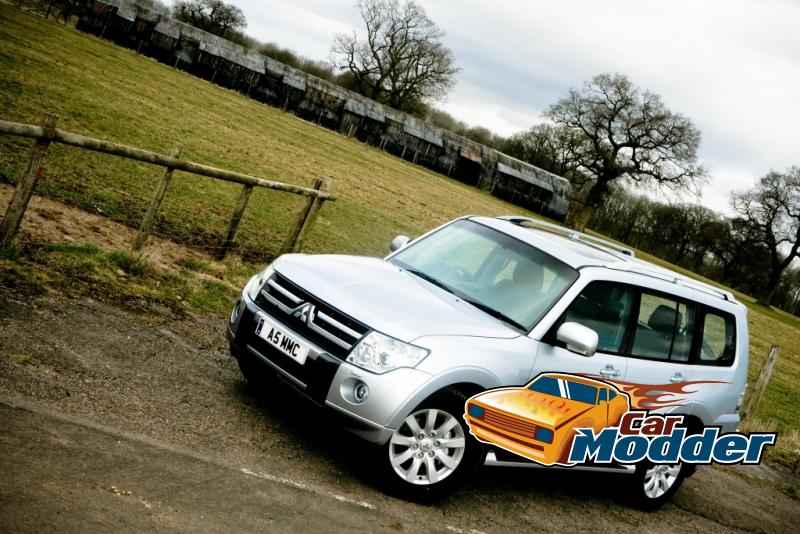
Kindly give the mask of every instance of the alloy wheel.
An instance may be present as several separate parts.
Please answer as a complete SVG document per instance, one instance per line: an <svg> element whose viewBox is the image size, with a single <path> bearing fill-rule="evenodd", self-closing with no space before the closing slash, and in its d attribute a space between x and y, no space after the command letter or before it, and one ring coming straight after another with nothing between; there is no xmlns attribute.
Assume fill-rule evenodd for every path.
<svg viewBox="0 0 800 534"><path fill-rule="evenodd" d="M407 482L417 485L431 485L440 482L452 474L458 467L464 455L466 443L462 426L456 418L445 411L433 408L418 410L408 416L400 427L394 432L389 445L389 460L396 474Z"/></svg>
<svg viewBox="0 0 800 534"><path fill-rule="evenodd" d="M651 465L645 473L643 482L645 495L649 498L656 499L664 495L674 485L680 474L681 468L681 464L668 465L662 464Z"/></svg>

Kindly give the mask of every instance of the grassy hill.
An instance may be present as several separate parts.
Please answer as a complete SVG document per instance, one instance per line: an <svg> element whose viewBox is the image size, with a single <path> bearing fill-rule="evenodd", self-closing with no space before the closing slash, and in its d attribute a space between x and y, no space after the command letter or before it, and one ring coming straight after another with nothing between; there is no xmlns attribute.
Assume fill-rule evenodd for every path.
<svg viewBox="0 0 800 534"><path fill-rule="evenodd" d="M526 212L491 196L300 119L98 39L0 4L0 119L37 123L44 111L60 114L60 128L167 153L175 141L184 143L184 158L290 183L308 185L316 176L327 180L339 200L325 205L305 247L308 251L383 255L389 240L399 232L414 236L454 217L471 213L489 215ZM47 177L40 184L38 192L134 226L138 225L161 170L145 165L61 146L52 146L47 161ZM800 446L800 319L756 305L748 296L738 295L750 308L751 361L750 378L752 384L771 344L781 346L781 358L758 414L759 424L794 433L778 439L787 456ZM239 186L176 172L157 232L181 243L205 246L218 244L239 192ZM286 229L302 199L273 191L255 190L238 235L243 251L267 258L276 253ZM30 141L0 136L0 180L13 182L21 171ZM229 286L219 294L229 299L235 294ZM230 278L237 284L242 273Z"/></svg>

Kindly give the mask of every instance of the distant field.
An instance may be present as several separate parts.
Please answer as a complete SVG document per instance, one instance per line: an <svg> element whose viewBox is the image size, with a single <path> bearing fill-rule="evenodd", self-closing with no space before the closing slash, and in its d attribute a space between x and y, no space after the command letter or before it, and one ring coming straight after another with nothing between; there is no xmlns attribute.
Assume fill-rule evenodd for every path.
<svg viewBox="0 0 800 534"><path fill-rule="evenodd" d="M307 242L307 251L383 255L390 239L399 232L414 236L454 217L470 213L492 215L527 212L481 192L324 129L111 44L0 4L0 118L36 124L44 111L59 113L61 128L167 153L175 141L184 143L184 158L295 184L308 185L314 177L325 178L340 200L326 204ZM47 178L40 183L39 192L134 226L139 222L161 170L152 167L55 145L47 158ZM750 297L738 295L750 308L751 361L750 378L752 384L771 344L781 346L781 358L757 416L763 424L794 432L794 438L783 441L788 454L800 445L800 319L756 305ZM199 245L219 242L239 192L239 187L176 172L157 231L178 242ZM288 224L302 200L291 195L256 189L239 232L245 252L266 258L276 253ZM0 136L0 180L13 182L21 171L29 141Z"/></svg>
<svg viewBox="0 0 800 534"><path fill-rule="evenodd" d="M0 115L7 120L37 124L45 110L61 115L60 128L166 153L177 140L184 144L184 158L288 183L309 185L314 178L324 178L340 200L325 205L306 246L311 252L336 251L372 254L384 254L388 241L398 233L416 234L464 213L496 215L525 211L446 177L434 173L250 99L101 40L0 3ZM53 146L47 160L47 177L39 191L136 226L140 220L160 172L158 168L63 146ZM241 187L178 172L167 197L159 231L179 241L200 244L219 243ZM250 253L275 254L287 226L303 200L293 195L255 189L240 229L240 241ZM13 181L19 173L30 141L0 137L0 180Z"/></svg>

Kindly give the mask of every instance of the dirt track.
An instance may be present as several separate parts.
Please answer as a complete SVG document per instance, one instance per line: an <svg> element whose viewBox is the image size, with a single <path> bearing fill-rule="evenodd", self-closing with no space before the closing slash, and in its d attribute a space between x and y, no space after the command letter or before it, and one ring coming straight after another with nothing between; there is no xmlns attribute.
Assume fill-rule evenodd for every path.
<svg viewBox="0 0 800 534"><path fill-rule="evenodd" d="M631 510L614 498L616 479L594 474L494 469L484 469L470 487L434 506L420 506L395 499L375 491L363 444L345 432L318 419L318 413L281 389L261 396L248 389L228 353L219 321L135 313L93 301L68 302L46 298L26 303L0 291L0 401L22 402L34 411L0 409L0 426L5 434L0 444L0 472L16 475L0 477L0 528L15 531L59 530L68 524L57 511L70 509L74 522L88 516L87 530L104 531L103 525L121 523L139 532L146 525L165 529L218 531L237 524L244 530L261 530L264 524L249 517L260 510L281 530L293 529L297 516L311 522L329 518L333 532L355 525L368 529L501 532L526 530L661 531L685 530L728 531L736 530L793 531L800 516L800 505L769 485L726 470L703 468L683 486L672 503L653 515ZM17 449L27 435L36 436L53 426L67 425L69 432L80 433L80 449L51 437L52 448L43 458L65 458L56 472L60 485L53 485L54 474L34 458L44 449L33 448L21 458L29 458L30 477L19 476L21 463ZM92 500L112 485L145 499L156 494L162 506L185 511L166 522L146 506L101 507ZM104 440L121 432L130 443L128 449L108 453L100 466L79 459L103 456ZM176 456L201 463L184 481L173 467ZM224 466L222 485L204 482L201 473ZM208 521L188 521L203 503L219 503L207 509ZM172 476L152 479L141 475L143 466ZM116 469L131 481L126 487L114 483ZM270 502L278 509L294 510L291 515L269 514ZM194 498L179 490L183 482L192 488ZM31 513L41 514L42 523L30 523ZM301 492L299 497L286 496L288 490ZM242 469L264 476L246 476ZM90 430L100 424L107 430ZM48 421L53 413L58 424Z"/></svg>

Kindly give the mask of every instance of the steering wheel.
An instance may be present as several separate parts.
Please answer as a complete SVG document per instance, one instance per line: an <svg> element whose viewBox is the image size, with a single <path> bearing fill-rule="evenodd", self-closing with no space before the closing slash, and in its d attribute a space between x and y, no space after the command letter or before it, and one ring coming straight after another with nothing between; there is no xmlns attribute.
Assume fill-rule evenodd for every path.
<svg viewBox="0 0 800 534"><path fill-rule="evenodd" d="M472 277L467 270L461 267L457 266L453 267L453 271L457 278L463 281L471 281Z"/></svg>

